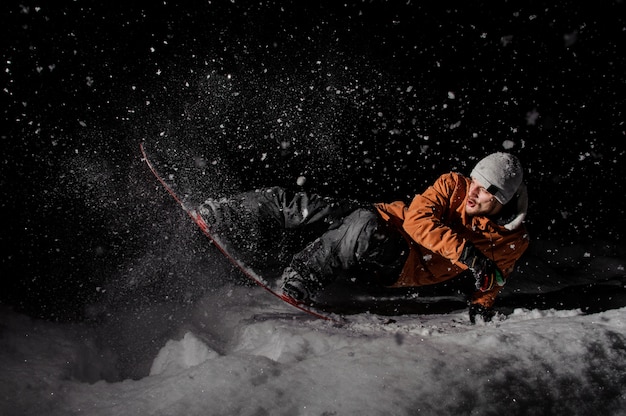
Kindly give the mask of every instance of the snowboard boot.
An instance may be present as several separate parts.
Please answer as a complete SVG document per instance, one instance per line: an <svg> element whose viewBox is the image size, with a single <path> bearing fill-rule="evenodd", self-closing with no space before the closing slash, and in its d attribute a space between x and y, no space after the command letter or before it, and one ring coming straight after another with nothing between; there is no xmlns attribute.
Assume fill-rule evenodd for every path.
<svg viewBox="0 0 626 416"><path fill-rule="evenodd" d="M283 273L283 278L282 291L284 295L292 299L298 303L310 303L311 299L314 294L307 285L308 282L297 272L292 267L287 267Z"/></svg>

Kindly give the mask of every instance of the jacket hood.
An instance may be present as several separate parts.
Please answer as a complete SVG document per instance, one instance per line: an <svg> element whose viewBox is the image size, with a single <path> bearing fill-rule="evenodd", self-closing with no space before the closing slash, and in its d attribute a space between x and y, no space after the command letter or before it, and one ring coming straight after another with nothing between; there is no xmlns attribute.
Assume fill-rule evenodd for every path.
<svg viewBox="0 0 626 416"><path fill-rule="evenodd" d="M506 205L504 205L503 209L495 221L499 225L504 227L509 230L516 230L522 225L526 217L528 209L528 194L526 185L522 182L519 187L516 193Z"/></svg>

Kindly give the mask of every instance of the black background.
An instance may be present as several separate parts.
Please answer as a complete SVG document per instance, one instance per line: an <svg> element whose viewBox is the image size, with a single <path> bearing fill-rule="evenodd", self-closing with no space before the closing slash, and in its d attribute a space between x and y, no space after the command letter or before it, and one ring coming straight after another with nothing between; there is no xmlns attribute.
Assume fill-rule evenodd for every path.
<svg viewBox="0 0 626 416"><path fill-rule="evenodd" d="M139 159L138 142L168 135L190 144L209 139L217 167L229 172L233 189L276 184L294 188L299 175L308 178L305 187L311 191L371 200L408 199L449 169L468 173L477 160L489 152L508 149L523 160L531 198L529 225L533 239L559 240L564 245L593 241L620 243L624 235L624 38L626 30L623 2L478 2L458 7L435 2L373 0L360 2L255 1L125 2L73 1L51 5L29 1L1 3L2 74L2 148L0 182L2 189L2 302L33 315L62 320L82 318L86 306L110 295L106 288L132 286L149 300L158 276L198 274L205 242L187 237L195 232L156 185Z"/></svg>

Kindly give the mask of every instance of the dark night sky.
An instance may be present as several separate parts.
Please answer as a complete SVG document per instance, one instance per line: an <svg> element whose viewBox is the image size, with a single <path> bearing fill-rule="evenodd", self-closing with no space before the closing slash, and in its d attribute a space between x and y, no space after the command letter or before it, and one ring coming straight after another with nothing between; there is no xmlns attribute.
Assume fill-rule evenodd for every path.
<svg viewBox="0 0 626 416"><path fill-rule="evenodd" d="M476 4L455 8L415 1L305 2L277 1L172 2L130 2L113 8L108 2L78 1L52 6L31 1L1 3L2 154L0 168L3 252L0 261L4 283L2 301L34 314L62 319L79 317L84 304L97 300L101 288L129 276L125 271L149 250L162 250L158 261L180 267L188 258L155 246L170 230L167 215L177 217L165 197L157 190L139 160L138 143L167 133L192 147L207 143L233 171L241 188L272 184L292 186L299 175L305 175L309 190L372 200L408 198L446 170L468 172L477 159L510 143L525 165L532 202L529 226L534 238L561 240L566 245L577 240L620 241L624 238L624 131L625 15L623 2L502 2L498 5Z"/></svg>

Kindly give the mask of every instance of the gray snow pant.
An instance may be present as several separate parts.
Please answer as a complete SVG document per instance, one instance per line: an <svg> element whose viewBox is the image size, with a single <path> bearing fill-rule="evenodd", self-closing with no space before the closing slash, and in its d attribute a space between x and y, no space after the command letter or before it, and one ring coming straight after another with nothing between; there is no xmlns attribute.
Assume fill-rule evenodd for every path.
<svg viewBox="0 0 626 416"><path fill-rule="evenodd" d="M240 194L232 198L217 200L209 199L200 207L200 211L218 234L224 237L246 257L249 264L253 262L265 267L272 262L278 262L282 268L288 265L303 276L322 287L328 285L339 276L347 274L352 277L363 280L376 280L383 284L391 284L397 279L408 253L408 246L402 235L379 216L372 204L365 204L350 200L334 199L298 191L290 196L284 188L274 187Z"/></svg>

